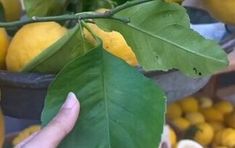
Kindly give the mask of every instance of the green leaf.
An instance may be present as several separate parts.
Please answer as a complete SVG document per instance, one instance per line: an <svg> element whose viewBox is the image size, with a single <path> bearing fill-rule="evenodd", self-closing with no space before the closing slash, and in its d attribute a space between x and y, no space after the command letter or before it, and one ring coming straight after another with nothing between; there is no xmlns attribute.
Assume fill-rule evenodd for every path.
<svg viewBox="0 0 235 148"><path fill-rule="evenodd" d="M83 11L82 10L82 1L80 0L68 0L68 5L66 9L68 12L72 12L75 13Z"/></svg>
<svg viewBox="0 0 235 148"><path fill-rule="evenodd" d="M24 0L24 2L26 10L27 15L31 17L34 16L50 16L63 14L67 6L66 4L67 0Z"/></svg>
<svg viewBox="0 0 235 148"><path fill-rule="evenodd" d="M124 23L120 21L112 19L97 19L96 22L99 26L106 30L116 30L122 34L135 53L139 62L146 71L157 70L162 70L166 71L175 68L180 70L188 75L197 76L212 74L226 67L228 62L226 53L213 41L205 39L197 33L190 29L189 19L184 8L176 4L172 4L166 3L160 0L155 0L153 1L134 6L123 10L114 15L114 17L121 18L127 18L131 21L128 23Z"/></svg>
<svg viewBox="0 0 235 148"><path fill-rule="evenodd" d="M85 54L94 47L94 46L90 44L86 41L84 40L83 35L81 31L81 27L77 24L75 27L69 30L67 34L66 34L54 44L47 49L43 51L40 55L35 58L28 64L24 67L22 71L25 72L31 72L52 73L56 73L60 71L64 66L66 64L77 57L82 56Z"/></svg>
<svg viewBox="0 0 235 148"><path fill-rule="evenodd" d="M54 117L65 100L68 92L72 91L77 95L81 104L81 110L78 121L73 130L60 146L64 148L78 147L79 148L156 148L160 141L164 122L165 98L163 93L160 88L156 86L154 82L140 74L136 69L131 67L123 61L113 56L104 50L101 45L84 56L76 59L65 67L57 76L55 81L50 85L46 99L45 105L42 116L42 122L44 126Z"/></svg>

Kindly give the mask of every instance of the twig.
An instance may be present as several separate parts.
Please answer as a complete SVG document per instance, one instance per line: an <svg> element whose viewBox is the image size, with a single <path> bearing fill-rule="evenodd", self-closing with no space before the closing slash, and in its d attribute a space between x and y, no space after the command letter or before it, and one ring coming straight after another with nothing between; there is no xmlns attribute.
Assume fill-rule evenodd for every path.
<svg viewBox="0 0 235 148"><path fill-rule="evenodd" d="M0 27L8 27L21 26L25 24L36 22L55 21L60 21L73 20L77 20L96 19L104 18L109 19L114 19L126 23L130 22L128 18L122 18L114 16L114 14L118 13L120 11L133 6L148 2L153 0L139 0L137 1L129 1L122 5L118 6L117 7L103 13L93 12L83 12L75 14L69 14L56 16L38 17L35 16L31 18L28 18L24 20L9 22L0 22Z"/></svg>

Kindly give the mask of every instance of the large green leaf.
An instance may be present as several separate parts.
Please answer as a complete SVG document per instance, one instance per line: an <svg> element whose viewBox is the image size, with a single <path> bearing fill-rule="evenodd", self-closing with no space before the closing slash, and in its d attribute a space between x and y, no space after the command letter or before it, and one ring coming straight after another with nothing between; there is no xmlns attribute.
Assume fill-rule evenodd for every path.
<svg viewBox="0 0 235 148"><path fill-rule="evenodd" d="M24 67L22 71L25 72L33 72L52 73L56 73L60 71L63 67L66 64L77 57L82 56L85 54L94 47L85 40L84 41L83 35L81 31L81 27L77 24L75 27L69 30L67 34L66 34L54 44L44 51L38 56L35 58L28 64Z"/></svg>
<svg viewBox="0 0 235 148"><path fill-rule="evenodd" d="M224 51L213 41L205 39L197 33L190 29L189 19L184 8L176 4L172 4L166 3L160 0L155 0L122 10L113 16L115 17L124 18L129 18L130 22L126 23L111 19L96 19L97 24L105 30L115 30L121 32L137 56L139 62L145 70L164 70L164 71L175 68L179 69L188 75L196 76L207 75L214 73L226 67L228 63L227 57Z"/></svg>
<svg viewBox="0 0 235 148"><path fill-rule="evenodd" d="M131 67L123 61L113 56L104 50L100 46L90 52L86 55L76 59L66 66L57 76L56 80L50 85L46 99L45 105L42 116L42 122L44 126L53 118L65 100L68 92L72 91L78 96L81 104L81 110L79 120L76 124L73 130L66 139L62 142L61 147L66 148L76 147L81 148L154 148L159 144L164 122L164 116L165 102L163 93L160 88L155 85L154 82L140 74L137 70Z"/></svg>
<svg viewBox="0 0 235 148"><path fill-rule="evenodd" d="M66 4L67 0L24 0L24 2L26 10L27 15L32 17L33 16L45 16L58 15L62 14L65 10L67 6Z"/></svg>

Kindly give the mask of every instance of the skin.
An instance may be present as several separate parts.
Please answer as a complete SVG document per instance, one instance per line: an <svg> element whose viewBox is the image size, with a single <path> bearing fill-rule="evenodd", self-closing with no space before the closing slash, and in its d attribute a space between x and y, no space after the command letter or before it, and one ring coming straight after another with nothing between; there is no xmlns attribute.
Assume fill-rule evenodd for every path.
<svg viewBox="0 0 235 148"><path fill-rule="evenodd" d="M53 118L49 124L38 132L32 135L28 138L16 146L16 148L42 148L54 148L58 146L59 144L65 137L73 128L77 120L79 113L80 109L80 105L77 98L76 97L73 93L69 93L67 98L65 102L61 108L58 114ZM66 120L67 122L62 122Z"/></svg>
<svg viewBox="0 0 235 148"><path fill-rule="evenodd" d="M228 54L228 56L229 64L227 68L218 73L218 74L227 73L235 71L235 50L232 51L232 52Z"/></svg>
<svg viewBox="0 0 235 148"><path fill-rule="evenodd" d="M232 51L234 52L232 52L228 55L229 61L229 68L228 66L227 72L232 71L234 71L235 69L235 50Z"/></svg>

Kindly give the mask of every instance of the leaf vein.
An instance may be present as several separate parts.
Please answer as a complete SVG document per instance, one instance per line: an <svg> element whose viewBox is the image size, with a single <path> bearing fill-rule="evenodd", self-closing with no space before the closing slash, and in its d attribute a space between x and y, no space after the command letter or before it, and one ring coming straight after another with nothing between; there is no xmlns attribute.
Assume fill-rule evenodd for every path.
<svg viewBox="0 0 235 148"><path fill-rule="evenodd" d="M134 29L138 31L148 35L152 37L157 38L161 40L169 43L170 44L175 46L176 47L183 49L191 54L196 54L194 55L199 56L210 59L211 60L216 62L220 61L218 62L224 63L224 61L219 59L216 59L212 57L203 55L203 54L198 53L200 52L194 52L193 50L189 50L186 48L167 39L162 37L158 35L155 35L153 34L138 28L135 26L131 24L129 24L127 25ZM150 49L152 49L151 47Z"/></svg>

